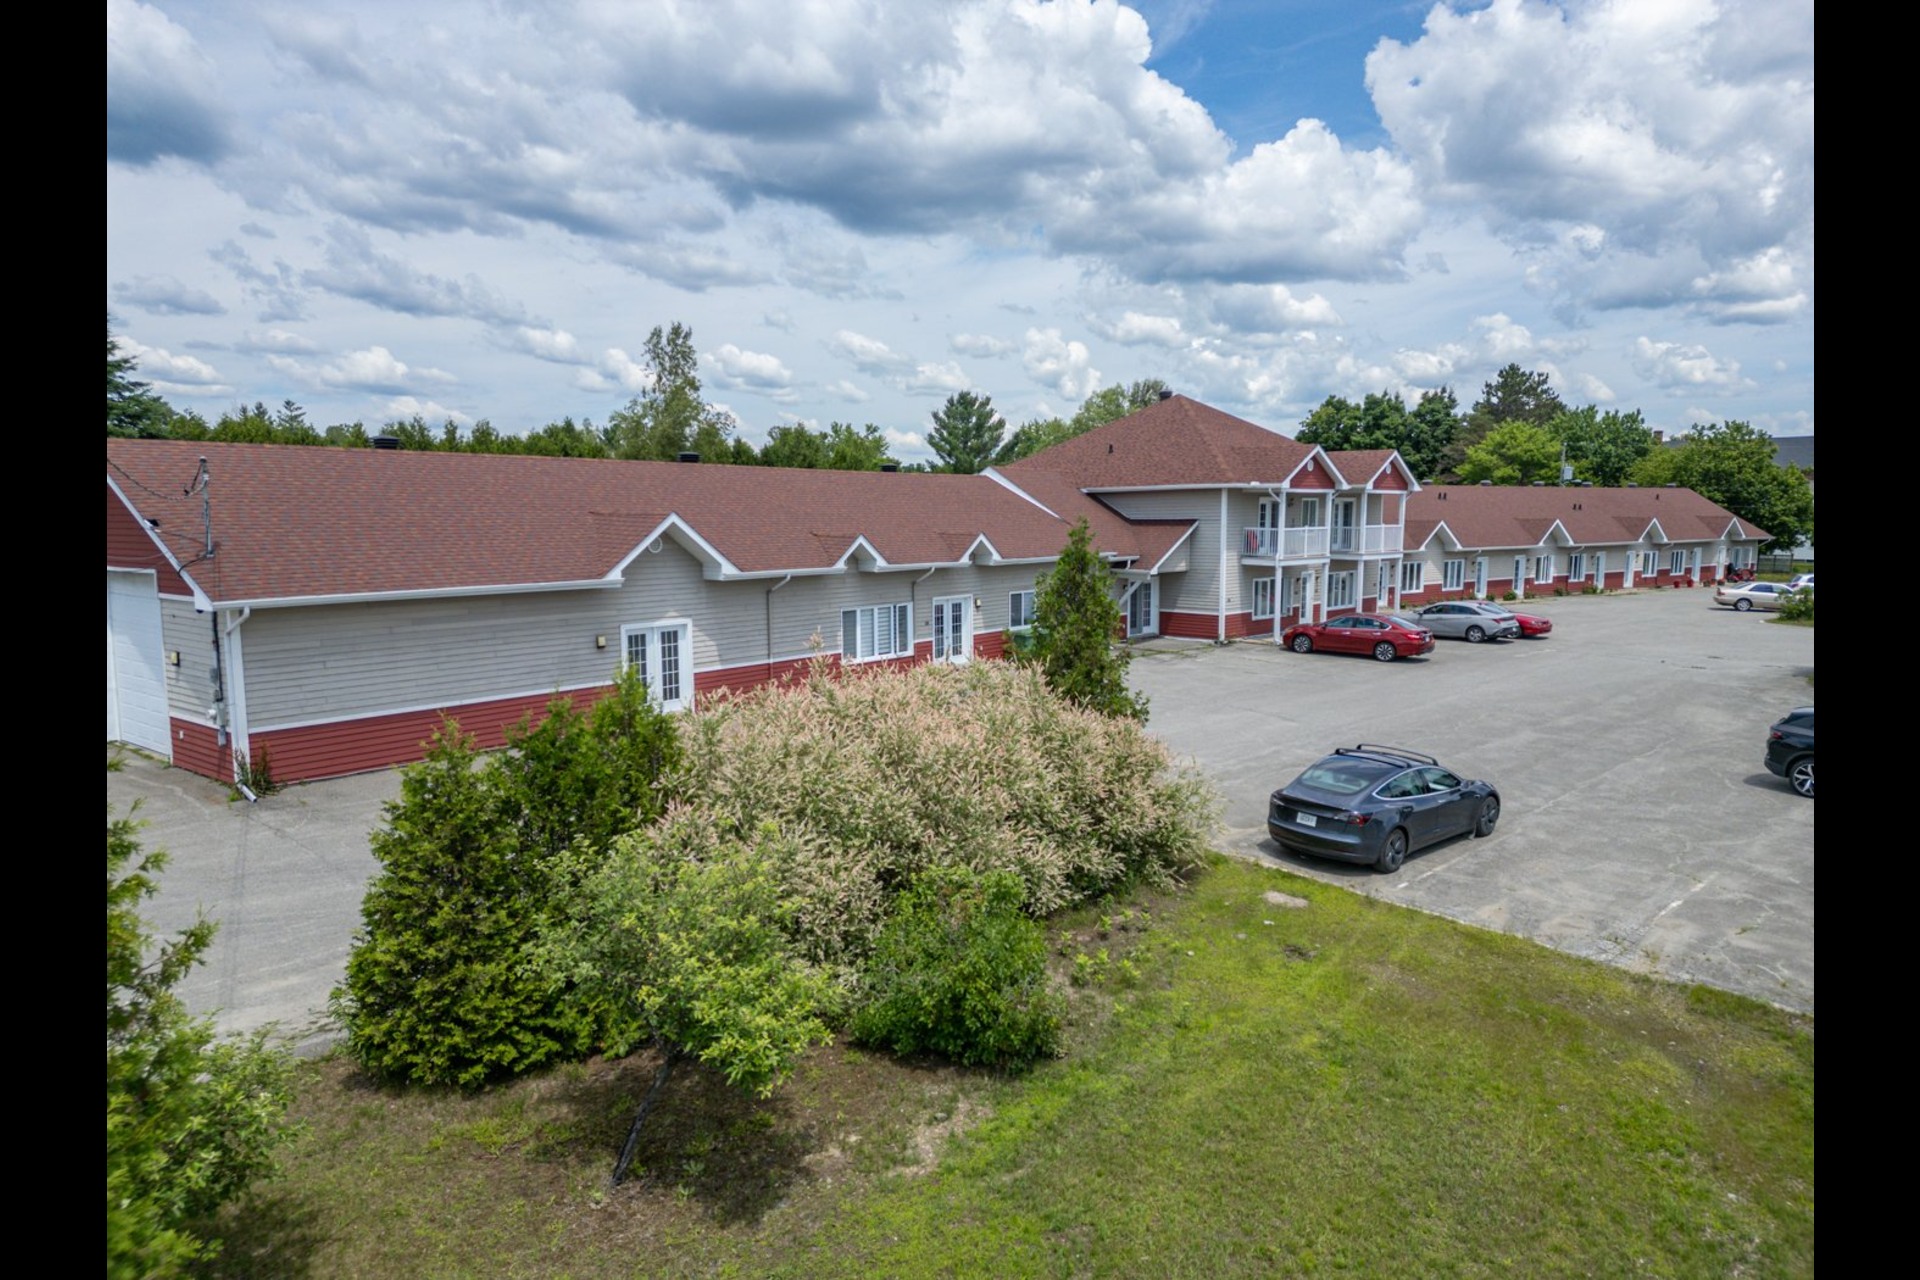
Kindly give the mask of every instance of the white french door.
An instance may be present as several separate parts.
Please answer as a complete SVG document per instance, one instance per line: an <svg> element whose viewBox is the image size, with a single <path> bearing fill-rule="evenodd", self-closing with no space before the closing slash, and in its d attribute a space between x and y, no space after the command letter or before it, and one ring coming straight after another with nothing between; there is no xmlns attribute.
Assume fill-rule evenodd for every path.
<svg viewBox="0 0 1920 1280"><path fill-rule="evenodd" d="M932 602L933 648L932 656L934 661L965 663L970 660L972 648L972 602L970 596L936 597Z"/></svg>

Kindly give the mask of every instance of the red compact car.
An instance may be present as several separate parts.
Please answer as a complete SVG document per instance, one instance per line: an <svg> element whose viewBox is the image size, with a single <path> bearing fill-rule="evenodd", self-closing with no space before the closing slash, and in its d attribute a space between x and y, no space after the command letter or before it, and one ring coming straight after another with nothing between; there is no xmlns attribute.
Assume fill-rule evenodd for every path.
<svg viewBox="0 0 1920 1280"><path fill-rule="evenodd" d="M1301 623L1287 629L1282 635L1282 643L1297 653L1320 651L1371 655L1381 662L1431 653L1435 647L1432 632L1399 618L1377 615L1357 614L1332 619L1322 623Z"/></svg>
<svg viewBox="0 0 1920 1280"><path fill-rule="evenodd" d="M1520 625L1522 638L1535 638L1547 635L1552 631L1552 622L1547 618L1537 615L1518 613L1512 613L1513 618Z"/></svg>

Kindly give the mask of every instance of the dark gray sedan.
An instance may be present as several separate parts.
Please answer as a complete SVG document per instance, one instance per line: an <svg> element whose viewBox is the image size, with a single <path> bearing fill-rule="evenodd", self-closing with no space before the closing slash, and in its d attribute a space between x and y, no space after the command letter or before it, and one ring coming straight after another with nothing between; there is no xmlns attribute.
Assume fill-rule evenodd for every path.
<svg viewBox="0 0 1920 1280"><path fill-rule="evenodd" d="M1472 601L1457 601L1432 604L1406 616L1415 623L1430 630L1438 638L1457 638L1476 643L1489 639L1512 639L1521 636L1521 626L1510 612L1495 605Z"/></svg>
<svg viewBox="0 0 1920 1280"><path fill-rule="evenodd" d="M1267 824L1271 838L1284 849L1303 854L1369 865L1388 874L1400 868L1409 852L1471 831L1476 836L1491 836L1500 814L1500 795L1488 782L1465 780L1422 753L1374 744L1361 744L1326 756L1271 796Z"/></svg>

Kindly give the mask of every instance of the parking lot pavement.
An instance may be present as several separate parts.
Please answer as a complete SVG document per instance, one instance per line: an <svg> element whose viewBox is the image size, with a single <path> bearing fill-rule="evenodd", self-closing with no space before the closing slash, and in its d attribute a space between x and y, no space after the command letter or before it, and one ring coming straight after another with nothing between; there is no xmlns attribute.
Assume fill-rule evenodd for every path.
<svg viewBox="0 0 1920 1280"><path fill-rule="evenodd" d="M1813 1009L1814 806L1764 770L1766 728L1790 707L1812 704L1813 631L1713 606L1709 592L1670 590L1532 600L1523 607L1554 619L1551 638L1476 645L1443 640L1432 657L1388 664L1336 655L1297 655L1258 641L1136 654L1130 683L1151 698L1149 728L1209 775L1225 800L1221 848L1379 897L1535 940L1569 952L1684 981L1705 983L1810 1013ZM1503 819L1491 840L1460 839L1414 854L1395 875L1281 853L1263 826L1268 794L1333 747L1363 740L1427 751L1458 772L1492 781L1503 794Z"/></svg>
<svg viewBox="0 0 1920 1280"><path fill-rule="evenodd" d="M1699 590L1529 601L1556 622L1551 639L1479 645L1445 641L1431 658L1382 664L1363 658L1292 654L1264 644L1157 644L1133 658L1132 683L1152 698L1149 728L1203 768L1227 800L1220 847L1388 899L1622 965L1741 992L1796 1009L1813 1010L1813 809L1761 765L1765 730L1786 708L1811 703L1812 631L1715 608ZM172 858L143 914L169 935L204 913L220 925L207 959L178 988L190 1007L239 1032L275 1023L291 1041L315 1049L331 1041L325 1001L342 977L364 890L377 868L366 839L400 785L395 771L290 787L251 805L230 798L227 788L130 753L107 785L110 815L139 799L145 847L168 849ZM1493 839L1456 841L1412 855L1396 876L1280 854L1264 833L1267 794L1332 747L1366 740L1413 747L1500 787L1505 812Z"/></svg>
<svg viewBox="0 0 1920 1280"><path fill-rule="evenodd" d="M192 971L176 989L194 1013L214 1014L222 1031L250 1031L274 1023L287 1040L308 1049L322 1048L335 1037L324 1013L329 992L341 979L365 888L377 867L367 843L384 801L399 795L399 775L392 771L286 788L253 804L230 798L228 788L129 751L119 772L108 773L107 798L109 817L124 816L137 798L143 848L167 850L170 859L158 879L160 892L140 907L153 932L171 936L203 914L219 926L203 965Z"/></svg>

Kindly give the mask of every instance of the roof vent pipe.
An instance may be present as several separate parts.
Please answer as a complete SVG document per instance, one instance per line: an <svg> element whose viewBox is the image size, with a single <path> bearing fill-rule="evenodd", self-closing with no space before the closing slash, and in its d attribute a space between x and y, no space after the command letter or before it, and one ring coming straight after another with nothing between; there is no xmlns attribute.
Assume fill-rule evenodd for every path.
<svg viewBox="0 0 1920 1280"><path fill-rule="evenodd" d="M1625 488L1636 489L1641 486L1635 482L1627 482Z"/></svg>
<svg viewBox="0 0 1920 1280"><path fill-rule="evenodd" d="M879 471L883 473L897 473L900 465L896 462L884 462L879 465Z"/></svg>
<svg viewBox="0 0 1920 1280"><path fill-rule="evenodd" d="M1477 483L1482 487L1491 487L1493 482L1489 479L1484 479Z"/></svg>
<svg viewBox="0 0 1920 1280"><path fill-rule="evenodd" d="M700 453L693 451L682 451L677 454L677 461L684 463L698 463L700 460Z"/></svg>
<svg viewBox="0 0 1920 1280"><path fill-rule="evenodd" d="M1531 481L1532 487L1546 487L1546 482L1544 481L1537 480L1532 482Z"/></svg>
<svg viewBox="0 0 1920 1280"><path fill-rule="evenodd" d="M1163 388L1158 395L1158 399L1162 401L1168 400L1172 398L1174 394L1173 390Z"/></svg>
<svg viewBox="0 0 1920 1280"><path fill-rule="evenodd" d="M398 450L401 446L401 442L397 436L383 434L372 437L370 443L375 450Z"/></svg>

